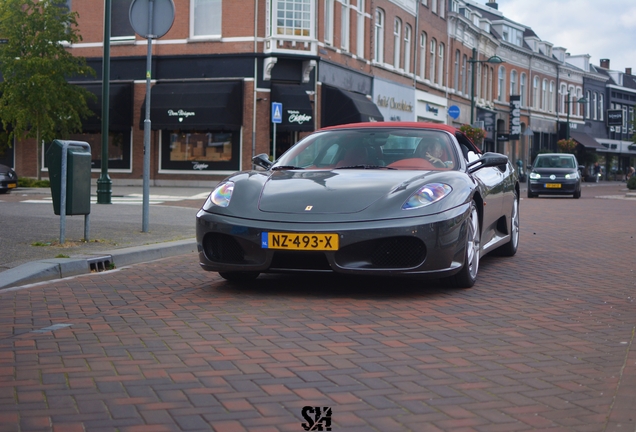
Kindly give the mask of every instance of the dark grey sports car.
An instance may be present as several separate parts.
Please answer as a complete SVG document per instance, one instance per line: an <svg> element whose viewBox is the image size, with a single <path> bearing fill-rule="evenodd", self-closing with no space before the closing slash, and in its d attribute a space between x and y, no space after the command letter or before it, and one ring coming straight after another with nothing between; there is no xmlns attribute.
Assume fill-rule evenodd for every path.
<svg viewBox="0 0 636 432"><path fill-rule="evenodd" d="M450 126L424 123L387 123L350 124L322 129L300 141L272 164L264 154L254 158L254 163L263 169L235 173L218 184L197 215L196 227L200 265L206 270L219 272L225 279L237 281L251 280L264 272L336 272L345 274L411 276L445 279L451 286L470 287L475 283L481 256L497 249L501 254L511 256L516 253L519 237L519 184L516 173L506 156L493 153L483 153L460 131Z"/></svg>

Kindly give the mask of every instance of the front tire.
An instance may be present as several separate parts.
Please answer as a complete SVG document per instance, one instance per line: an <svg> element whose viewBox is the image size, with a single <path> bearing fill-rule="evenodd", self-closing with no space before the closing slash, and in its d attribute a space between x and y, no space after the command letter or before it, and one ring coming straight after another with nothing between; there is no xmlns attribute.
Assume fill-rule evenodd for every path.
<svg viewBox="0 0 636 432"><path fill-rule="evenodd" d="M226 280L230 282L242 283L249 282L255 280L259 276L259 272L242 272L219 272L219 275Z"/></svg>
<svg viewBox="0 0 636 432"><path fill-rule="evenodd" d="M445 280L450 286L458 288L470 288L475 284L477 277L479 266L481 245L480 247L480 227L478 214L476 204L472 202L470 211L470 215L467 222L466 242L464 256L464 264L461 271Z"/></svg>
<svg viewBox="0 0 636 432"><path fill-rule="evenodd" d="M497 249L501 256L513 256L516 254L518 247L520 229L520 225L519 220L520 220L519 211L519 200L516 193L515 194L514 201L511 215L510 238L509 242Z"/></svg>
<svg viewBox="0 0 636 432"><path fill-rule="evenodd" d="M580 188L579 190L575 191L573 195L574 200L575 199L579 199L581 197L581 193Z"/></svg>

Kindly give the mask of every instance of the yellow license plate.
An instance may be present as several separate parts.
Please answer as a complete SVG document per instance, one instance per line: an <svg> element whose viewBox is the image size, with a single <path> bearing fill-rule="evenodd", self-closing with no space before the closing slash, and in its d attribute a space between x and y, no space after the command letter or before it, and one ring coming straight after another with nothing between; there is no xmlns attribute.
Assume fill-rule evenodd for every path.
<svg viewBox="0 0 636 432"><path fill-rule="evenodd" d="M547 183L546 185L545 183L545 188L561 188L562 185L560 184L551 183Z"/></svg>
<svg viewBox="0 0 636 432"><path fill-rule="evenodd" d="M291 250L329 251L334 251L338 250L339 244L339 238L337 234L331 233L291 233L269 232L262 232L261 239L261 248Z"/></svg>
<svg viewBox="0 0 636 432"><path fill-rule="evenodd" d="M11 183L12 184L8 184L8 188L10 189L11 188L16 188L17 186L17 184Z"/></svg>

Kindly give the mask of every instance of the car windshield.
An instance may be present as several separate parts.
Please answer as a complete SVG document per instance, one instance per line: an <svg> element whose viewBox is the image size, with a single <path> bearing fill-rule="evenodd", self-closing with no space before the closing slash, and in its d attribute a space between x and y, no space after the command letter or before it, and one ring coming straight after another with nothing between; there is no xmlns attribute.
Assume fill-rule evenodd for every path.
<svg viewBox="0 0 636 432"><path fill-rule="evenodd" d="M272 169L405 169L428 170L450 170L459 168L455 146L450 135L443 131L412 128L376 128L331 130L315 133L296 144L278 159Z"/></svg>
<svg viewBox="0 0 636 432"><path fill-rule="evenodd" d="M548 155L544 156L538 156L534 166L537 168L576 168L576 164L574 158L568 155Z"/></svg>

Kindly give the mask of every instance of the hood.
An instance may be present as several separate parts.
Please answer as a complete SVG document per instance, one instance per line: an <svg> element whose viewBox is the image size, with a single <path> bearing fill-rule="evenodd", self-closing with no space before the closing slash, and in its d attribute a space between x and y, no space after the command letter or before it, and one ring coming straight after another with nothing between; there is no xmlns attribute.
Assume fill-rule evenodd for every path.
<svg viewBox="0 0 636 432"><path fill-rule="evenodd" d="M428 172L417 172L401 170L352 170L316 171L275 171L264 184L259 202L259 210L272 213L301 214L343 214L360 212L367 208L375 202L395 191L403 190L412 182L425 177Z"/></svg>

